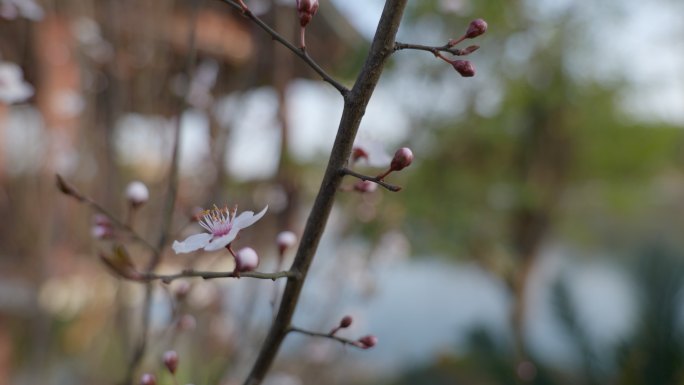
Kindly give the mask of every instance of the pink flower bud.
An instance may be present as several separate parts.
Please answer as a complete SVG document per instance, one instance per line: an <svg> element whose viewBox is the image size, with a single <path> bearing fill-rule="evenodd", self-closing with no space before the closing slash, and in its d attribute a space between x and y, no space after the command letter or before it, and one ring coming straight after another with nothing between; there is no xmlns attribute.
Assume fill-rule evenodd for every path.
<svg viewBox="0 0 684 385"><path fill-rule="evenodd" d="M339 325L340 328L345 328L349 327L352 323L353 322L353 318L351 316L347 315L342 318Z"/></svg>
<svg viewBox="0 0 684 385"><path fill-rule="evenodd" d="M395 153L390 165L390 169L393 171L398 171L403 169L407 167L412 163L413 159L413 155L411 150L406 147L398 149Z"/></svg>
<svg viewBox="0 0 684 385"><path fill-rule="evenodd" d="M360 159L366 159L370 158L366 150L360 147L359 147L354 146L352 150L352 161L355 162L359 160Z"/></svg>
<svg viewBox="0 0 684 385"><path fill-rule="evenodd" d="M486 22L482 19L475 19L470 23L465 35L465 37L471 39L481 35L486 32L488 26Z"/></svg>
<svg viewBox="0 0 684 385"><path fill-rule="evenodd" d="M312 17L316 14L319 4L318 0L297 0L297 9L300 21L300 26L304 27L311 21Z"/></svg>
<svg viewBox="0 0 684 385"><path fill-rule="evenodd" d="M166 351L163 356L163 360L164 364L171 374L175 374L176 371L178 366L179 361L179 357L177 353L178 352L172 351Z"/></svg>
<svg viewBox="0 0 684 385"><path fill-rule="evenodd" d="M355 191L363 193L368 193L373 192L377 190L377 184L373 182L369 181L360 181L356 183L355 183L353 187Z"/></svg>
<svg viewBox="0 0 684 385"><path fill-rule="evenodd" d="M297 242L297 237L294 232L290 231L281 231L277 236L276 242L280 253L282 254L285 250L294 246Z"/></svg>
<svg viewBox="0 0 684 385"><path fill-rule="evenodd" d="M92 218L92 222L96 225L103 226L111 226L111 220L106 215L97 213L98 214L94 214Z"/></svg>
<svg viewBox="0 0 684 385"><path fill-rule="evenodd" d="M365 349L369 349L373 347L377 344L378 340L376 336L370 335L368 335L363 337L356 341L355 345L361 348Z"/></svg>
<svg viewBox="0 0 684 385"><path fill-rule="evenodd" d="M251 271L255 270L259 263L259 259L258 255L255 250L249 247L241 248L235 255L236 265L236 271L241 272Z"/></svg>
<svg viewBox="0 0 684 385"><path fill-rule="evenodd" d="M128 184L126 191L126 196L130 203L134 206L139 206L147 202L149 198L149 191L146 185L139 181L135 181Z"/></svg>
<svg viewBox="0 0 684 385"><path fill-rule="evenodd" d="M466 60L455 60L451 62L451 63L454 68L461 76L466 77L471 77L475 75L475 69L471 62L470 62Z"/></svg>
<svg viewBox="0 0 684 385"><path fill-rule="evenodd" d="M176 300L181 301L185 299L189 293L191 289L191 285L187 282L186 281L182 281L178 283L178 284L175 288L174 293Z"/></svg>
<svg viewBox="0 0 684 385"><path fill-rule="evenodd" d="M140 381L140 385L156 385L156 379L154 375L147 373L146 373L142 375Z"/></svg>
<svg viewBox="0 0 684 385"><path fill-rule="evenodd" d="M95 225L91 227L91 236L96 239L109 239L113 237L114 233L113 229L111 226L99 225Z"/></svg>

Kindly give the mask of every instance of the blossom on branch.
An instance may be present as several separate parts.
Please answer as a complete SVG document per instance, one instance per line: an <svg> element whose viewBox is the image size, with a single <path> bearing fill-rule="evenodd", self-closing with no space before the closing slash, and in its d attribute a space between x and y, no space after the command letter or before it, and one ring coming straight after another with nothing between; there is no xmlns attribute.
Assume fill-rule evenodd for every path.
<svg viewBox="0 0 684 385"><path fill-rule="evenodd" d="M220 208L214 205L214 209L202 211L198 223L209 233L202 233L193 235L180 242L175 240L172 247L177 254L182 253L187 253L201 249L208 251L215 251L227 246L236 238L240 230L250 226L263 217L267 210L268 206L256 215L251 211L247 211L237 215L237 206L232 210L228 210L228 207Z"/></svg>

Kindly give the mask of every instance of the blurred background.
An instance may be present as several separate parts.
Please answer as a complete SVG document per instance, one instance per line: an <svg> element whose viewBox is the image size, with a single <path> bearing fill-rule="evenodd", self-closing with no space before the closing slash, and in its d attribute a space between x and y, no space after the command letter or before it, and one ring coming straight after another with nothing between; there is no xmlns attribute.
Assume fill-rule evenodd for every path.
<svg viewBox="0 0 684 385"><path fill-rule="evenodd" d="M475 78L462 78L449 65L425 52L401 51L392 57L360 127L359 141L371 146L381 159L402 146L410 146L417 158L412 166L387 178L405 188L398 194L380 190L368 194L341 191L294 321L297 326L327 332L347 313L355 318L352 326L339 334L354 339L372 333L380 339L375 349L364 351L297 335L288 337L267 384L684 384L684 279L684 23L684 4L674 0L605 0L586 5L567 0L513 1L410 0L397 40L437 46L462 35L472 18L485 18L489 31L473 42L483 47L469 57L478 72ZM98 232L92 210L56 190L56 172L123 220L129 215L124 190L129 182L140 179L150 188L150 199L129 222L146 239L155 244L160 235L175 123L181 126L179 194L172 228L173 239L181 239L199 229L189 222L195 208L239 204L242 211L270 207L265 219L240 234L239 246L253 246L262 257L260 271L277 270L276 234L285 229L300 234L320 181L343 107L338 92L247 20L221 1L0 0L0 218L0 362L0 384L116 384L124 379L141 326L144 285L119 280L97 258L125 240L121 235ZM152 371L163 385L173 383L160 362L163 351L174 348L180 354L179 383L238 384L245 378L274 313L273 299L283 284L248 279L204 281L190 279L154 285L151 324L146 354L135 374ZM306 32L309 55L344 84L351 86L361 66L384 2L377 0L325 0ZM299 36L294 0L245 0L252 10L293 42ZM189 267L220 271L233 270L232 259L220 252L177 255L167 248L157 271L171 273ZM145 248L128 241L127 248L137 266L151 258ZM381 171L371 159L358 169L373 175Z"/></svg>

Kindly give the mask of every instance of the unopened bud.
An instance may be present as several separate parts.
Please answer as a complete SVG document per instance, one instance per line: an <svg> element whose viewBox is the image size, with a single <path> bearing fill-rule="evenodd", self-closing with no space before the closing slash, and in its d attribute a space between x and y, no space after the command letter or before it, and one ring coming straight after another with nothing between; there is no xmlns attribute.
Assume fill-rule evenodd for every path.
<svg viewBox="0 0 684 385"><path fill-rule="evenodd" d="M355 162L359 160L360 159L366 159L370 158L366 150L360 147L353 147L352 152L352 161Z"/></svg>
<svg viewBox="0 0 684 385"><path fill-rule="evenodd" d="M411 150L406 147L398 149L395 153L390 165L390 169L393 171L399 171L407 167L412 163L413 159L413 155Z"/></svg>
<svg viewBox="0 0 684 385"><path fill-rule="evenodd" d="M349 327L352 323L353 322L353 318L351 316L347 315L342 318L339 325L340 328L345 328Z"/></svg>
<svg viewBox="0 0 684 385"><path fill-rule="evenodd" d="M290 231L281 231L277 236L276 240L279 251L280 254L284 253L285 250L294 246L297 242L297 237L294 232Z"/></svg>
<svg viewBox="0 0 684 385"><path fill-rule="evenodd" d="M166 351L163 356L163 360L164 364L171 374L175 374L176 371L178 366L179 361L179 357L176 351Z"/></svg>
<svg viewBox="0 0 684 385"><path fill-rule="evenodd" d="M92 219L91 234L92 237L98 239L108 239L113 237L114 233L114 229L111 220L106 216L102 214L98 213L93 215Z"/></svg>
<svg viewBox="0 0 684 385"><path fill-rule="evenodd" d="M377 184L373 182L369 181L360 181L356 183L355 183L353 187L355 191L363 193L368 193L373 192L377 190Z"/></svg>
<svg viewBox="0 0 684 385"><path fill-rule="evenodd" d="M319 6L318 0L297 0L297 9L300 21L300 26L304 27L308 24L316 13Z"/></svg>
<svg viewBox="0 0 684 385"><path fill-rule="evenodd" d="M149 373L146 373L142 375L140 381L140 385L156 385L156 380L155 376Z"/></svg>
<svg viewBox="0 0 684 385"><path fill-rule="evenodd" d="M132 206L136 207L146 203L149 198L149 191L146 185L138 180L133 182L129 183L126 189L126 196Z"/></svg>
<svg viewBox="0 0 684 385"><path fill-rule="evenodd" d="M378 338L372 335L368 335L363 337L356 341L355 345L359 347L364 349L368 349L374 347L377 343L378 342Z"/></svg>
<svg viewBox="0 0 684 385"><path fill-rule="evenodd" d="M255 270L259 263L259 259L258 255L255 250L249 247L246 247L241 249L236 253L235 257L236 265L236 271L241 272L251 271Z"/></svg>
<svg viewBox="0 0 684 385"><path fill-rule="evenodd" d="M181 301L185 299L189 293L191 289L191 285L187 282L186 281L182 281L178 283L178 284L175 288L174 293L176 300Z"/></svg>
<svg viewBox="0 0 684 385"><path fill-rule="evenodd" d="M471 77L475 75L475 69L471 62L470 62L466 60L455 60L451 62L451 63L454 68L461 76L466 77Z"/></svg>
<svg viewBox="0 0 684 385"><path fill-rule="evenodd" d="M466 32L465 37L471 39L484 34L487 30L488 25L485 20L481 19L476 19L471 22Z"/></svg>

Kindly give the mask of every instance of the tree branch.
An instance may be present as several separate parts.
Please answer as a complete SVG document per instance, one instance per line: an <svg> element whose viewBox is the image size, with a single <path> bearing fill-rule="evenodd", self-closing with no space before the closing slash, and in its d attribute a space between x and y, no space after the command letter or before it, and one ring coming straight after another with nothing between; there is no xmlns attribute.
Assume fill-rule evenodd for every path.
<svg viewBox="0 0 684 385"><path fill-rule="evenodd" d="M454 55L459 56L465 56L480 48L476 45L470 46L464 49L459 49L448 43L442 46L429 46L417 44L406 43L396 42L394 46L394 51L405 50L417 50L426 51L431 53L436 56L439 56L439 52L447 52Z"/></svg>
<svg viewBox="0 0 684 385"><path fill-rule="evenodd" d="M298 48L287 40L281 35L267 24L238 2L231 0L218 0L230 5L237 9L246 17L256 24L273 38L301 59L319 75L322 79L330 84L339 91L342 96L346 98L346 97L350 91L344 86L337 81L318 65L308 54L304 48Z"/></svg>
<svg viewBox="0 0 684 385"><path fill-rule="evenodd" d="M361 174L354 171L345 167L341 171L342 174L352 176L364 181L369 181L377 184L392 192L397 192L403 188L386 182L380 178L376 176L377 177L372 177L367 175Z"/></svg>
<svg viewBox="0 0 684 385"><path fill-rule="evenodd" d="M251 278L269 280L275 281L276 279L285 278L291 278L295 279L300 278L300 274L292 271L282 271L273 273L255 272L257 271L234 273L236 272L213 272L189 270L183 270L182 272L168 275L152 273L141 273L139 277L127 277L128 279L140 282L148 282L158 280L160 280L164 283L169 283L176 279L198 277L206 280L220 278Z"/></svg>
<svg viewBox="0 0 684 385"><path fill-rule="evenodd" d="M261 383L272 364L283 341L288 332L308 270L313 260L335 199L336 193L344 176L340 171L345 165L350 156L354 140L367 106L387 60L394 51L395 38L407 0L387 0L374 37L368 56L352 90L345 97L344 108L336 137L322 182L307 221L291 270L301 274L301 279L289 279L285 288L278 313L250 373L244 383L246 385L257 385Z"/></svg>
<svg viewBox="0 0 684 385"><path fill-rule="evenodd" d="M340 342L344 345L350 345L356 347L360 349L364 349L363 345L360 345L358 341L354 340L347 339L336 335L335 334L316 332L303 329L297 327L291 326L287 331L288 333L293 332L299 333L305 335L312 337L323 338L329 339Z"/></svg>

